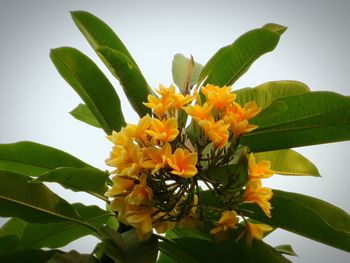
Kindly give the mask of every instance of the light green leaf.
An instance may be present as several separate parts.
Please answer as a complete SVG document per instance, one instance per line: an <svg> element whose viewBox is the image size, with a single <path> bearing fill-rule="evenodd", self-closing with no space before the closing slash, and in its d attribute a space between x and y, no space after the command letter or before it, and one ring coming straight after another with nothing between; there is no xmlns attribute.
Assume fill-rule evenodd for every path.
<svg viewBox="0 0 350 263"><path fill-rule="evenodd" d="M92 256L94 255L86 254L81 254L74 250L73 250L66 253L59 254L55 254L51 259L46 262L47 263L95 263L98 261Z"/></svg>
<svg viewBox="0 0 350 263"><path fill-rule="evenodd" d="M258 152L318 144L349 140L350 138L350 98L331 92L310 92L308 93L280 98L276 100L256 117L250 123L258 125L258 129L242 137L240 143L249 147L254 152Z"/></svg>
<svg viewBox="0 0 350 263"><path fill-rule="evenodd" d="M106 201L109 200L103 195L107 190L107 182L109 179L109 173L93 168L82 168L62 167L46 172L33 181L36 182L54 182L58 183L64 187L74 191L81 191L86 192L93 195Z"/></svg>
<svg viewBox="0 0 350 263"><path fill-rule="evenodd" d="M78 120L95 127L98 128L102 128L98 122L95 117L90 110L85 104L80 104L70 112L71 115Z"/></svg>
<svg viewBox="0 0 350 263"><path fill-rule="evenodd" d="M72 87L79 95L96 118L101 126L107 134L111 134L113 130L118 131L125 125L124 118L122 112L119 98L112 85L99 68L94 63L92 60L76 49L69 47L63 47L51 50L50 55L52 61L61 75Z"/></svg>
<svg viewBox="0 0 350 263"><path fill-rule="evenodd" d="M203 67L202 65L187 58L184 55L180 54L176 54L173 59L172 64L172 75L174 82L181 91L184 92L188 86L189 89L194 85L196 84L199 78L200 73Z"/></svg>
<svg viewBox="0 0 350 263"><path fill-rule="evenodd" d="M242 211L245 215L258 220L274 227L278 227L336 248L350 252L350 215L344 211L324 201L315 198L300 194L277 190L273 190L274 195L271 201L272 208L271 213L271 218L266 217L260 209L254 205L246 204L242 205Z"/></svg>
<svg viewBox="0 0 350 263"><path fill-rule="evenodd" d="M305 93L310 91L309 87L303 83L297 81L285 80L280 81L273 81L264 83L259 85L254 88L246 88L240 89L234 92L237 96L236 100L240 105L244 106L248 102L255 101L260 108L264 109L270 105L276 99L288 96L296 95Z"/></svg>
<svg viewBox="0 0 350 263"><path fill-rule="evenodd" d="M124 92L133 108L139 115L141 117L147 114L147 113L151 113L150 109L145 106L142 102L147 102L148 95L152 93L147 83L139 69L134 65L126 55L121 52L111 49L107 47L101 47L96 50L99 55L110 69L113 75L119 80Z"/></svg>
<svg viewBox="0 0 350 263"><path fill-rule="evenodd" d="M205 83L207 83L220 86L231 85L242 75L247 71L254 61L264 54L273 50L277 46L283 26L277 26L280 28L276 31L277 24L273 28L269 26L252 30L244 34L231 44L220 49L208 62L204 67L199 78L199 83L203 81L207 77Z"/></svg>
<svg viewBox="0 0 350 263"><path fill-rule="evenodd" d="M48 247L49 248L57 248L62 247L77 239L90 234L95 234L93 230L75 222L70 221L55 223L46 223L42 224L28 223L18 218L11 218L0 230L0 236L11 236L16 237L19 241L19 245L15 250L20 250L40 248ZM107 223L111 217L115 217L114 213L109 212L101 209L96 206L85 206L81 204L74 204L72 205L81 217L81 220L98 229Z"/></svg>
<svg viewBox="0 0 350 263"><path fill-rule="evenodd" d="M104 46L108 47L112 49L120 52L126 56L131 62L133 64L138 68L134 60L125 46L119 38L108 25L101 20L97 17L90 13L85 11L74 11L70 13L73 19L73 20L78 28L85 37L94 50L96 51L99 47Z"/></svg>
<svg viewBox="0 0 350 263"><path fill-rule="evenodd" d="M290 149L285 149L283 150L279 150L266 152L254 153L255 158L257 162L259 161L266 160L270 161L272 170L277 174L286 175L299 175L304 176L302 175L320 176L319 172L315 165L310 161L302 155Z"/></svg>
<svg viewBox="0 0 350 263"><path fill-rule="evenodd" d="M280 245L275 247L276 250L282 254L293 256L298 256L293 249L291 245L287 244L283 244L285 245Z"/></svg>
<svg viewBox="0 0 350 263"><path fill-rule="evenodd" d="M37 223L46 223L67 221L71 221L83 225L92 229L92 230L96 230L93 226L81 220L81 218L73 207L67 202L54 193L42 183L30 183L27 176L1 171L0 172L0 217L18 217L28 222Z"/></svg>
<svg viewBox="0 0 350 263"><path fill-rule="evenodd" d="M47 171L60 167L74 167L76 168L91 167L90 165L60 150L47 146L31 142L24 141L11 144L0 144L0 170L7 171L30 176L38 176Z"/></svg>

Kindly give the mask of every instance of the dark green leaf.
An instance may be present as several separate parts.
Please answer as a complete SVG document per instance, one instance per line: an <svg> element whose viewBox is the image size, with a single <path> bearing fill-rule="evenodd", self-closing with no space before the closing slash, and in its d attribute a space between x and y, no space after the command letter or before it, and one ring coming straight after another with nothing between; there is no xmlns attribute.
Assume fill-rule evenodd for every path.
<svg viewBox="0 0 350 263"><path fill-rule="evenodd" d="M89 43L95 51L101 46L105 46L120 52L124 54L135 66L136 63L125 46L119 38L108 25L101 20L97 17L92 14L85 11L73 11L71 13L73 20L78 28L85 37Z"/></svg>
<svg viewBox="0 0 350 263"><path fill-rule="evenodd" d="M113 259L117 262L124 263L152 263L156 262L158 255L158 239L154 235L150 237L147 241L141 241L137 239L134 229L121 234L114 230L108 227L102 227L103 240L105 245L105 252L109 257Z"/></svg>
<svg viewBox="0 0 350 263"><path fill-rule="evenodd" d="M172 74L174 82L183 93L186 89L187 83L188 82L189 89L190 88L197 83L201 71L203 67L203 66L198 63L194 62L194 63L183 55L181 54L176 54L173 59L172 64Z"/></svg>
<svg viewBox="0 0 350 263"><path fill-rule="evenodd" d="M264 109L270 105L276 99L288 96L296 95L305 93L310 91L309 87L303 83L297 81L283 80L281 81L273 81L264 83L259 85L254 88L246 88L240 89L234 92L237 96L236 100L240 105L244 106L248 102L255 101L260 108Z"/></svg>
<svg viewBox="0 0 350 263"><path fill-rule="evenodd" d="M107 47L101 47L96 50L100 56L105 62L110 69L114 76L119 80L124 92L133 108L139 115L141 117L147 114L147 113L151 113L150 109L145 106L142 102L147 102L148 95L152 93L147 83L139 69L134 65L126 55L121 52L111 49Z"/></svg>
<svg viewBox="0 0 350 263"><path fill-rule="evenodd" d="M46 263L53 255L58 253L62 253L62 252L54 250L45 251L43 250L37 250L32 249L28 250L24 250L6 254L0 254L0 262L7 263L17 263L21 262L30 263Z"/></svg>
<svg viewBox="0 0 350 263"><path fill-rule="evenodd" d="M98 122L95 117L90 110L85 104L80 104L70 112L71 115L78 120L95 127L97 128L101 128L100 124Z"/></svg>
<svg viewBox="0 0 350 263"><path fill-rule="evenodd" d="M109 179L109 173L93 168L81 168L61 167L47 172L38 177L35 181L44 182L54 182L58 183L64 187L70 189L74 191L81 191L86 192L104 200L107 200L104 194L107 190L107 182Z"/></svg>
<svg viewBox="0 0 350 263"><path fill-rule="evenodd" d="M18 218L11 218L0 230L0 236L9 236L16 237L20 243L16 248L21 250L35 248L42 248L46 247L51 248L57 248L62 247L77 239L87 235L94 234L93 230L75 222L70 221L55 223L38 224L28 223ZM81 204L74 204L72 205L79 214L84 222L98 229L107 223L110 218L116 216L112 213L101 209L96 206L85 206Z"/></svg>
<svg viewBox="0 0 350 263"><path fill-rule="evenodd" d="M274 227L278 227L331 246L350 252L350 216L344 211L324 201L311 197L300 194L281 191L279 190L273 190L274 195L271 202L273 208L271 211L272 217L268 218L263 214L259 208L253 205L246 204L241 207L245 209L242 211L245 215L256 219L262 222L270 225ZM248 212L249 209L253 212Z"/></svg>
<svg viewBox="0 0 350 263"><path fill-rule="evenodd" d="M276 31L276 26L274 27L267 26L262 28L252 30L244 34L231 44L220 49L208 62L204 67L199 78L199 82L201 82L207 77L205 83L213 84L220 86L231 85L242 75L248 70L252 63L262 55L273 50L277 46L283 26L278 26L281 28Z"/></svg>
<svg viewBox="0 0 350 263"><path fill-rule="evenodd" d="M302 155L290 149L283 149L285 150L280 150L265 152L255 153L254 155L257 162L263 160L267 160L271 162L271 167L273 171L277 174L286 175L299 175L304 176L302 175L320 176L318 170L314 164Z"/></svg>
<svg viewBox="0 0 350 263"><path fill-rule="evenodd" d="M19 246L19 239L15 236L10 235L8 236L0 236L0 259L2 254L7 254L12 251L16 250Z"/></svg>
<svg viewBox="0 0 350 263"><path fill-rule="evenodd" d="M275 248L279 253L292 256L298 256L293 249L291 245L287 244L283 244L285 245L280 245L275 247Z"/></svg>
<svg viewBox="0 0 350 263"><path fill-rule="evenodd" d="M119 98L112 85L99 68L94 63L92 60L76 49L69 47L63 47L51 50L50 57L60 74L72 87L79 95L88 107L106 133L111 134L113 130L118 131L125 125L124 118L122 112Z"/></svg>
<svg viewBox="0 0 350 263"><path fill-rule="evenodd" d="M35 183L27 182L28 177L22 175L0 171L0 217L19 217L27 222L40 223L44 223L68 221L72 221L95 230L93 226L81 220L81 218L70 204L55 194L42 183Z"/></svg>
<svg viewBox="0 0 350 263"><path fill-rule="evenodd" d="M77 167L75 168L91 167L91 166L76 158L60 150L47 146L31 142L24 141L11 144L0 144L0 170L12 172L30 176L38 176L47 171L60 167Z"/></svg>
<svg viewBox="0 0 350 263"><path fill-rule="evenodd" d="M74 250L73 250L66 253L59 254L55 254L51 259L46 262L47 263L96 263L97 261L92 255L86 254L81 254Z"/></svg>
<svg viewBox="0 0 350 263"><path fill-rule="evenodd" d="M288 148L325 143L350 140L350 99L342 95L330 92L310 92L303 94L281 98L276 100L256 117L252 121L252 123L258 125L259 128L252 132L243 136L240 141L241 144L249 146L253 152L267 151Z"/></svg>

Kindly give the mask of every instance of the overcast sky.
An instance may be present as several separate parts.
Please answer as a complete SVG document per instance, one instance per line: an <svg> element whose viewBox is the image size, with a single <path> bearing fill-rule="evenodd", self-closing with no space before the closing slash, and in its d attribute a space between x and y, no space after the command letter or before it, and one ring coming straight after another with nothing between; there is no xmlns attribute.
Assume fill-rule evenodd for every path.
<svg viewBox="0 0 350 263"><path fill-rule="evenodd" d="M78 48L93 59L106 73L116 88L123 102L123 111L128 122L135 123L137 119L122 93L117 81L109 74L71 20L69 10L88 10L108 23L121 38L138 63L150 85L157 88L160 83L167 85L171 84L171 62L174 54L193 55L196 61L203 64L221 47L230 43L241 34L270 22L278 23L288 27L275 51L263 57L234 85L235 89L256 85L271 80L292 79L304 82L313 90L330 90L350 96L350 37L349 33L350 19L350 2L346 1L226 1L90 1L83 0L36 1L8 1L0 0L0 143L10 143L22 140L28 140L43 143L66 151L102 169L106 169L104 161L108 156L111 146L102 131L88 126L75 120L67 113L82 101L57 73L49 58L49 49L61 46L72 46ZM350 213L349 194L350 177L348 166L350 143L345 142L296 149L315 163L323 178L304 178L276 176L265 181L265 185L274 188L308 194L329 201ZM349 254L284 231L276 231L266 240L273 245L291 243L300 258L292 258L293 262L350 262ZM53 186L63 197L72 202L103 205L95 199L82 194L72 193ZM95 241L92 237L68 245L67 249L76 249L90 253Z"/></svg>

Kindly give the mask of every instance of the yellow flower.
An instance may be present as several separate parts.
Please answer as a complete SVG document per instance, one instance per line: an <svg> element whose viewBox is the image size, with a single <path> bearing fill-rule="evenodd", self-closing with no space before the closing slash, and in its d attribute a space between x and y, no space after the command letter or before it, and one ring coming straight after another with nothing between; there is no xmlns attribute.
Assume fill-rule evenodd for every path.
<svg viewBox="0 0 350 263"><path fill-rule="evenodd" d="M152 121L151 126L149 130L146 130L146 133L152 137L155 141L169 142L174 140L177 136L179 132L177 128L177 120L174 118L170 118L170 119L161 121L157 119L152 119Z"/></svg>
<svg viewBox="0 0 350 263"><path fill-rule="evenodd" d="M152 232L152 220L151 215L157 210L151 206L151 203L153 195L152 189L147 185L147 176L142 174L139 184L135 185L132 191L125 197L116 197L111 203L111 208L118 212L118 218L122 223L130 225L135 228L137 237L141 240L146 240L151 236Z"/></svg>
<svg viewBox="0 0 350 263"><path fill-rule="evenodd" d="M147 209L142 209L138 211L133 211L128 213L127 218L127 223L133 227L135 228L135 233L139 240L143 241L147 240L151 237L152 233L152 221L151 214L154 213L155 209L151 208L145 208Z"/></svg>
<svg viewBox="0 0 350 263"><path fill-rule="evenodd" d="M246 221L247 237L247 241L248 245L251 245L254 238L255 239L262 240L265 232L268 232L273 230L273 228L265 224L255 224L248 221Z"/></svg>
<svg viewBox="0 0 350 263"><path fill-rule="evenodd" d="M174 94L173 97L174 102L173 103L173 107L177 110L181 109L183 107L193 101L194 97L195 96L184 96L184 95L180 93L178 94Z"/></svg>
<svg viewBox="0 0 350 263"><path fill-rule="evenodd" d="M162 148L151 147L143 149L143 153L146 160L142 162L142 166L146 169L152 169L153 174L154 173L158 172L161 168L163 168L167 166L167 156L171 155L171 147L169 143L165 143Z"/></svg>
<svg viewBox="0 0 350 263"><path fill-rule="evenodd" d="M141 205L145 205L149 204L152 199L153 195L153 193L152 189L148 186L147 185L147 175L143 174L140 178L140 183L134 186L134 187L132 191L125 199L128 205L136 205L140 206Z"/></svg>
<svg viewBox="0 0 350 263"><path fill-rule="evenodd" d="M170 172L172 173L185 178L189 178L192 177L197 174L197 170L196 166L198 157L196 153L190 153L187 149L177 148L174 153L174 154L170 155L167 159L169 165L173 170Z"/></svg>
<svg viewBox="0 0 350 263"><path fill-rule="evenodd" d="M188 115L189 115L195 120L198 122L212 118L211 111L213 107L213 106L206 103L205 102L203 106L199 105L192 105L188 106L185 108L184 109Z"/></svg>
<svg viewBox="0 0 350 263"><path fill-rule="evenodd" d="M167 88L161 84L159 88L156 92L161 95L159 99L155 96L151 95L148 96L148 103L144 103L144 105L152 109L154 114L161 118L165 115L168 110L173 106L174 100L173 96L175 93L175 88L172 84L169 88Z"/></svg>
<svg viewBox="0 0 350 263"><path fill-rule="evenodd" d="M231 87L226 86L222 87L220 87L212 85L206 85L208 86L202 88L202 91L206 98L207 103L211 105L212 105L219 110L222 110L233 102L236 98L236 94L232 94L231 91Z"/></svg>
<svg viewBox="0 0 350 263"><path fill-rule="evenodd" d="M142 163L143 158L141 150L139 146L133 143L131 139L123 135L118 136L113 136L113 143L121 143L114 146L110 154L110 158L106 160L106 164L113 167L118 168L114 171L111 173L117 173L121 175L136 176L143 170Z"/></svg>
<svg viewBox="0 0 350 263"><path fill-rule="evenodd" d="M230 124L230 125L232 132L236 138L240 136L241 134L248 133L252 131L258 127L255 125L249 124L248 120L256 116L261 110L256 104L255 102L250 102L246 104L244 108L242 108L239 104L235 103L231 104L230 106L225 109L225 111L224 122Z"/></svg>
<svg viewBox="0 0 350 263"><path fill-rule="evenodd" d="M263 160L256 163L255 157L254 157L253 153L251 153L249 154L248 163L248 167L249 175L250 179L258 179L267 178L271 177L274 173L271 169L271 162L269 161Z"/></svg>
<svg viewBox="0 0 350 263"><path fill-rule="evenodd" d="M204 130L205 135L209 138L215 148L223 148L226 144L228 140L229 134L228 130L229 126L228 124L225 124L223 120L218 120L220 121L215 122L213 118L212 118L208 120L203 120L199 122L200 127Z"/></svg>
<svg viewBox="0 0 350 263"><path fill-rule="evenodd" d="M232 229L235 228L238 222L237 212L236 214L236 212L232 210L233 211L227 211L222 214L221 217L217 223L217 226L213 228L210 232L210 234L215 235L219 233L220 232L224 232L228 230L228 229Z"/></svg>
<svg viewBox="0 0 350 263"><path fill-rule="evenodd" d="M154 223L153 226L157 232L157 233L162 234L160 233L165 233L175 227L176 223L177 222L167 220L163 218L166 214L165 212L160 212L156 214L152 219Z"/></svg>
<svg viewBox="0 0 350 263"><path fill-rule="evenodd" d="M151 118L148 114L142 118L137 125L131 124L130 124L122 130L124 131L125 136L132 138L134 138L141 142L147 143L147 135L145 131L150 128L151 122Z"/></svg>
<svg viewBox="0 0 350 263"><path fill-rule="evenodd" d="M134 185L134 180L130 178L130 179L117 175L112 178L113 182L113 186L105 193L105 196L110 197L111 197L125 193L129 193L132 189Z"/></svg>
<svg viewBox="0 0 350 263"><path fill-rule="evenodd" d="M244 201L248 203L255 203L260 206L261 210L262 209L266 216L271 217L271 211L270 213L271 205L269 201L272 198L273 194L271 189L266 187L262 187L261 182L261 180L249 180L246 186L245 192Z"/></svg>

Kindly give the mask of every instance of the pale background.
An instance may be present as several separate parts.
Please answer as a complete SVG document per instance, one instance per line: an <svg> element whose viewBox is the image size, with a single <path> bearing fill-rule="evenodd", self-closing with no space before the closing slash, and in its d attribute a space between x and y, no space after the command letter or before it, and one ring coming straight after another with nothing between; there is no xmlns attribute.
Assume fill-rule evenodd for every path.
<svg viewBox="0 0 350 263"><path fill-rule="evenodd" d="M235 84L234 88L253 86L270 80L293 79L303 81L314 90L330 90L350 95L350 76L349 72L350 46L349 28L350 24L350 2L341 1L236 1L68 1L8 1L0 0L0 143L10 143L22 140L30 140L62 149L102 169L107 168L104 164L111 147L102 131L88 126L73 119L68 113L81 100L57 73L49 58L49 49L66 45L78 48L98 63L115 85L123 102L123 111L128 122L136 122L137 118L126 101L116 80L112 78L73 23L69 14L70 10L87 10L100 17L110 25L124 42L139 65L149 83L156 88L160 82L168 86L171 82L171 61L175 53L192 54L198 62L204 64L217 49L230 43L242 33L270 22L278 23L289 27L275 51L263 57ZM271 187L303 193L327 200L350 213L348 164L350 142L298 148L298 150L318 165L322 178L273 177L264 184ZM293 262L350 262L350 254L283 231L276 231L266 240L273 245L291 243L300 257L292 258ZM54 186L61 196L72 202L103 205L98 200L86 195L69 192ZM85 238L69 245L66 249L76 249L83 252L91 252L95 242L94 238Z"/></svg>

